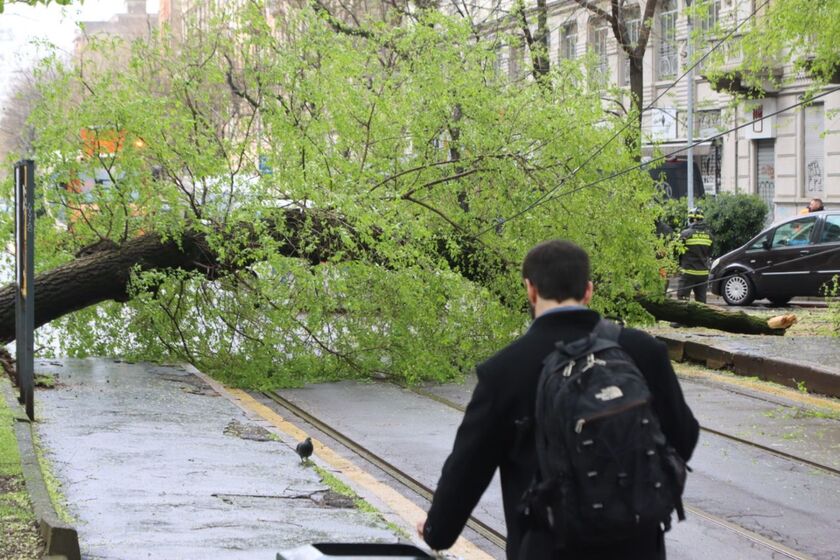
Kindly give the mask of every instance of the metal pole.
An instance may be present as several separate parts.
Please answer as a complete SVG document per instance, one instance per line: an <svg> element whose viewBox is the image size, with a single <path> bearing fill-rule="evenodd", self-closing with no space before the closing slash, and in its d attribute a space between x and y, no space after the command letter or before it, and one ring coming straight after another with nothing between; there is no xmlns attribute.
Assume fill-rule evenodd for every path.
<svg viewBox="0 0 840 560"><path fill-rule="evenodd" d="M693 149L694 83L694 74L692 58L693 53L692 24L692 18L690 14L687 14L687 44L686 51L689 68L687 75L687 169L687 201L689 210L694 207L694 166ZM689 9L691 5L691 0L685 0L686 6Z"/></svg>
<svg viewBox="0 0 840 560"><path fill-rule="evenodd" d="M19 401L24 405L29 418L34 421L34 241L34 162L30 160L21 160L15 166L15 195L16 217L15 223L17 295L16 302L16 361L17 379L20 390Z"/></svg>

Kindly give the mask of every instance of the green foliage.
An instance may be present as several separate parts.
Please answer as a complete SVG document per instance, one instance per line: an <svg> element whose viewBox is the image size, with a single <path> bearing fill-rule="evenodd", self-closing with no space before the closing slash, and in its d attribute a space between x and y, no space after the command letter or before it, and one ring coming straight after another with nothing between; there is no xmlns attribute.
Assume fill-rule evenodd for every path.
<svg viewBox="0 0 840 560"><path fill-rule="evenodd" d="M737 57L739 70L745 85L756 87L760 90L768 80L777 84L795 79L801 73L808 75L815 81L812 92L822 85L835 82L840 68L840 3L835 0L772 0L746 28L746 33L714 56L714 69L708 73L713 78L727 75L722 68L722 64ZM788 65L793 68L784 75L773 79L774 71Z"/></svg>
<svg viewBox="0 0 840 560"><path fill-rule="evenodd" d="M697 201L697 205L704 210L705 220L714 238L713 256L718 257L744 244L761 231L766 226L767 207L763 200L755 195L745 194L722 193L714 197L705 197ZM687 227L687 199L667 199L662 202L662 218L676 234Z"/></svg>
<svg viewBox="0 0 840 560"><path fill-rule="evenodd" d="M431 11L418 22L392 26L371 24L355 35L337 33L319 15L307 10L291 13L281 29L270 29L257 2L213 14L208 29L189 28L177 48L166 34L132 45L127 65L115 69L107 60L126 46L113 39L92 39L82 67L65 67L57 56L44 62L41 101L32 115L45 214L39 225L41 270L71 260L78 249L105 239L118 243L149 232L178 241L187 230L204 234L220 266L209 275L173 270L135 272L131 300L82 310L62 319L64 351L74 356L97 354L149 360L184 360L239 386L270 387L327 379L385 374L410 381L453 378L522 332L527 323L519 271L522 256L537 242L557 236L574 240L591 253L597 286L595 308L636 321L648 317L632 298L640 291L659 292L653 187L647 173L634 171L592 188L586 184L635 165L622 141L613 141L577 173L572 173L625 122L603 109L599 91L586 91L581 69L569 63L553 70L541 84L495 75L495 46L475 39L467 23ZM95 150L86 157L80 130L123 141L118 151ZM110 181L80 192L60 187L104 173ZM298 209L301 219L288 223L288 209ZM259 161L271 168L261 174Z"/></svg>
<svg viewBox="0 0 840 560"><path fill-rule="evenodd" d="M17 442L14 432L14 423L16 422L13 412L7 405L4 395L0 394L0 477L5 477L20 476L22 473ZM2 391L11 391L11 387L2 387ZM4 379L0 383L9 383Z"/></svg>
<svg viewBox="0 0 840 560"><path fill-rule="evenodd" d="M705 219L714 238L713 256L717 257L739 247L756 235L765 227L768 210L766 203L759 196L748 194L721 193L715 197L705 197L701 204L705 213Z"/></svg>
<svg viewBox="0 0 840 560"><path fill-rule="evenodd" d="M53 3L63 6L70 5L74 0L9 0L9 3L22 4L33 6L40 4L47 6ZM0 13L3 13L6 4L6 0L0 0ZM79 0L80 5L84 0Z"/></svg>
<svg viewBox="0 0 840 560"><path fill-rule="evenodd" d="M684 229L687 225L687 217L688 213L687 198L681 198L677 199L669 198L662 201L663 220L674 232L678 233ZM703 204L701 199L698 203Z"/></svg>

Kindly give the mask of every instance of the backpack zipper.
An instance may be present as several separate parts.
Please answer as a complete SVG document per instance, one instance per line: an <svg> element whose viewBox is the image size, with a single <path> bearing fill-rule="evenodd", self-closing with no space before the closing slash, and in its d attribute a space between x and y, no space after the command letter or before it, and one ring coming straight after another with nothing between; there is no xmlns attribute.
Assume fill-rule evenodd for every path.
<svg viewBox="0 0 840 560"><path fill-rule="evenodd" d="M575 433L580 434L585 424L605 417L623 413L631 409L647 404L650 401L647 399L641 399L629 402L620 407L599 413L586 418L578 418L575 425Z"/></svg>

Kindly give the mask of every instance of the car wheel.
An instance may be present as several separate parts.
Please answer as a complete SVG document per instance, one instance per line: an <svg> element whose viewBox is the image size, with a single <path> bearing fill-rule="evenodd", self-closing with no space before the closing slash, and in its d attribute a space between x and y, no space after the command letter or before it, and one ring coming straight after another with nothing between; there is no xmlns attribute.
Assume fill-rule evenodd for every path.
<svg viewBox="0 0 840 560"><path fill-rule="evenodd" d="M774 306L786 306L790 301L793 297L770 297L769 300Z"/></svg>
<svg viewBox="0 0 840 560"><path fill-rule="evenodd" d="M726 303L730 305L739 306L748 305L754 301L755 297L755 290L749 278L742 274L738 274L730 277L722 281L721 290L721 294Z"/></svg>

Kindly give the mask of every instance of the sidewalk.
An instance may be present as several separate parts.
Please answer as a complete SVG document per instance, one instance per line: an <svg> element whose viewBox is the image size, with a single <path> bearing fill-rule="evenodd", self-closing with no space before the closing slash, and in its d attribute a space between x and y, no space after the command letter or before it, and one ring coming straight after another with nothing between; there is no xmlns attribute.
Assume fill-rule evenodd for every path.
<svg viewBox="0 0 840 560"><path fill-rule="evenodd" d="M126 364L100 359L36 363L36 372L56 375L56 389L37 391L38 434L57 478L79 536L82 558L126 560L138 558L175 559L273 559L279 551L318 541L373 542L398 542L398 538L380 517L354 508L352 501L329 490L313 467L302 465L294 450L295 441L269 430L268 424L248 417L241 409L182 368Z"/></svg>
<svg viewBox="0 0 840 560"><path fill-rule="evenodd" d="M840 397L840 338L826 336L770 337L766 336L693 333L688 328L681 332L652 329L651 333L668 345L671 358L677 361L687 359L703 363L708 367L716 369L727 368L740 375L755 377L789 386L834 397Z"/></svg>

